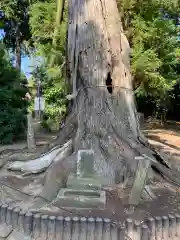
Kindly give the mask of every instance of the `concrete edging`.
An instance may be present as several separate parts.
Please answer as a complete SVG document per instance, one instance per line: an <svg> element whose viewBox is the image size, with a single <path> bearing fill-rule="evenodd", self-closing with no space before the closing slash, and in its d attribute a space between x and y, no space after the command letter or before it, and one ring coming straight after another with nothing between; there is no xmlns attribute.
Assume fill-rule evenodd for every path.
<svg viewBox="0 0 180 240"><path fill-rule="evenodd" d="M157 240L171 240L180 239L180 215L178 214L165 216L161 217L150 218L143 222L135 221L131 219L127 219L124 224L112 221L110 219L77 217L50 216L37 213L25 212L18 208L9 206L6 204L0 204L0 224L3 225L11 226L13 230L16 230L23 233L24 235L32 237L34 240L39 238L44 239L71 240L127 240Z"/></svg>

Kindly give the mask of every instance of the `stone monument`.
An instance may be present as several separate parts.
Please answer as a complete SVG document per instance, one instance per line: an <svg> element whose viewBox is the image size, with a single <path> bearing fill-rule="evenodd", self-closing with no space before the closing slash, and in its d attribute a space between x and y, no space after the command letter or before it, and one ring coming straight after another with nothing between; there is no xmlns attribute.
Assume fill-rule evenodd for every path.
<svg viewBox="0 0 180 240"><path fill-rule="evenodd" d="M76 172L70 175L67 181L67 187L60 190L57 197L56 202L59 206L69 208L83 208L81 209L97 208L104 209L106 205L106 196L105 191L102 190L102 185L106 183L106 179L102 177L95 174L94 167L94 152L91 150L79 150L77 155L77 159Z"/></svg>

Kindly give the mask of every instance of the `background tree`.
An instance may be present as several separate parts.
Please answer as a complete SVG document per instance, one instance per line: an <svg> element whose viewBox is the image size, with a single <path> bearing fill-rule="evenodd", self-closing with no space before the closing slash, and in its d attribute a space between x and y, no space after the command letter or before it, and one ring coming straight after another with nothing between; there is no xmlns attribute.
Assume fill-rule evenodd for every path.
<svg viewBox="0 0 180 240"><path fill-rule="evenodd" d="M66 92L65 90L66 88L64 80L62 73L62 69L57 66L56 67L48 68L48 65L45 69L45 65L41 65L40 67L36 68L34 72L33 73L33 77L34 87L38 86L37 85L37 81L40 80L41 84L41 92L45 100L45 104L46 106L44 110L43 115L42 126L46 129L50 131L58 131L60 126L60 123L63 119L66 112L66 106L67 102L66 97ZM35 96L38 90L35 90Z"/></svg>
<svg viewBox="0 0 180 240"><path fill-rule="evenodd" d="M49 0L45 1L39 1L33 4L32 5L30 11L30 25L32 34L32 38L35 43L36 50L35 55L41 57L42 61L39 71L41 78L43 93L45 100L46 106L42 123L43 127L44 127L50 130L55 127L58 131L61 120L66 112L66 102L67 102L65 97L66 93L65 78L65 46L67 26L67 5L66 3L62 20L62 14L61 12L64 5L61 0L56 2L55 0ZM36 68L35 70L32 75L36 75ZM58 12L55 14L56 10Z"/></svg>
<svg viewBox="0 0 180 240"><path fill-rule="evenodd" d="M22 136L23 138L26 127L26 113L27 103L24 98L27 90L24 86L27 82L25 77L21 75L16 69L12 67L7 55L4 49L5 49L4 45L0 41L0 97L0 144L10 143Z"/></svg>
<svg viewBox="0 0 180 240"><path fill-rule="evenodd" d="M179 80L179 75L178 68L179 60L177 57L180 44L178 39L179 29L178 23L179 9L178 1L140 1L133 0L129 1L119 1L119 8L122 16L123 24L125 30L132 49L132 73L134 77L133 83L138 103L139 109L149 115L154 113L153 111L158 112L168 111L172 105L170 102L173 88ZM151 107L152 111L146 112L147 104Z"/></svg>
<svg viewBox="0 0 180 240"><path fill-rule="evenodd" d="M57 18L55 13L57 8L60 4L58 6L55 0L47 0L45 1L38 1L31 5L30 12L30 22L29 20L33 41L35 42L36 54L41 56L45 62L49 67L53 67L55 65L59 65L63 64L65 60L64 55L65 57L65 43L66 39L67 21L67 5L63 15L63 19L55 19ZM56 61L50 64L51 55L55 55ZM59 22L59 26L58 23L56 23Z"/></svg>
<svg viewBox="0 0 180 240"><path fill-rule="evenodd" d="M22 53L26 53L27 55L28 46L32 46L30 29L29 26L29 13L30 1L28 0L23 1L17 0L12 1L10 0L1 0L0 5L1 13L0 11L0 16L1 28L4 30L5 34L3 40L6 46L14 53L15 57L15 61L16 67L17 69L21 69L21 59Z"/></svg>

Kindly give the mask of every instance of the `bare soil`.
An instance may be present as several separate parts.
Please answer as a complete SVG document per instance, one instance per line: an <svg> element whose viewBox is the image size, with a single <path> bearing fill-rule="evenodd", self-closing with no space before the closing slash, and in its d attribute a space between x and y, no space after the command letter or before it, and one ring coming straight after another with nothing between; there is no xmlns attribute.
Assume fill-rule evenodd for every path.
<svg viewBox="0 0 180 240"><path fill-rule="evenodd" d="M174 188L168 188L169 186L162 181L153 182L152 185L153 192L156 197L154 200L142 201L132 214L127 211L127 199L128 193L123 191L121 198L117 197L116 192L107 192L107 208L104 210L93 209L95 210L83 210L79 211L72 209L65 209L57 207L43 199L37 197L41 190L44 182L45 173L26 176L21 173L15 172L10 172L5 169L6 162L4 162L5 166L1 168L0 175L1 186L0 189L0 198L2 202L9 202L11 205L18 206L25 210L30 209L34 206L34 202L37 202L37 207L40 208L40 212L56 215L62 215L67 216L71 215L88 216L99 216L116 220L121 221L128 217L141 220L142 221L151 216L163 216L172 213L176 213L180 211L180 189ZM168 159L170 164L180 170L180 123L170 122L163 125L163 126L153 122L147 122L143 130L144 134L148 137L150 143L164 155ZM17 143L7 146L0 146L0 151L1 153L0 160L6 159L6 161L16 159L26 160L27 155L32 154L32 156L40 152L45 144L55 137L55 134L43 134L45 133L36 135L36 139L37 147L33 153L27 151L25 142Z"/></svg>

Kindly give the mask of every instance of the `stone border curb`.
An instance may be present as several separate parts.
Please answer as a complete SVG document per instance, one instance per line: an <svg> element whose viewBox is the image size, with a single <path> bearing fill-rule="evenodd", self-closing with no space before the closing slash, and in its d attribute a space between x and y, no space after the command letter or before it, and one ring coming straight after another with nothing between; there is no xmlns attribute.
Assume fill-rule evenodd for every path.
<svg viewBox="0 0 180 240"><path fill-rule="evenodd" d="M38 238L50 240L56 239L59 240L162 240L175 240L180 239L180 215L178 214L165 216L161 217L150 218L143 222L135 221L131 219L126 219L124 225L106 218L106 219L89 217L90 218L80 217L69 217L57 216L59 217L45 215L37 213L25 212L18 208L9 206L6 204L0 204L0 225L4 225L11 226L13 230L16 230L23 233L24 235L29 236L33 239L38 239Z"/></svg>

